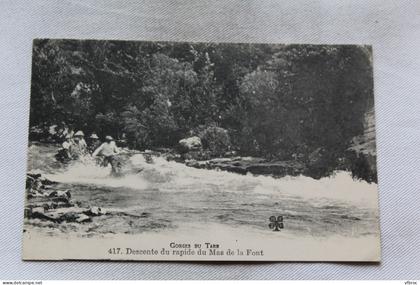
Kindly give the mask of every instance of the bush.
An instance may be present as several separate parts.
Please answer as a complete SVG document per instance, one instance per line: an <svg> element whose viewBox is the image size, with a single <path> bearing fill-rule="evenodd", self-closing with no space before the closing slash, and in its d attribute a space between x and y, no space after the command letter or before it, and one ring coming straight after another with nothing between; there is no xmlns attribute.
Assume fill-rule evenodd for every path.
<svg viewBox="0 0 420 285"><path fill-rule="evenodd" d="M327 150L322 148L318 148L310 154L306 162L306 168L304 172L304 175L311 177L315 179L319 179L323 177L332 175L337 166L338 157L336 152L335 154L332 150Z"/></svg>
<svg viewBox="0 0 420 285"><path fill-rule="evenodd" d="M348 155L348 160L350 171L351 169L353 179L365 180L369 183L378 183L377 177L376 162L376 157L367 155L362 153L357 153L359 154Z"/></svg>
<svg viewBox="0 0 420 285"><path fill-rule="evenodd" d="M199 135L202 141L204 148L210 150L213 156L221 156L225 154L229 150L231 146L231 142L230 137L227 130L219 127L211 126L203 130Z"/></svg>

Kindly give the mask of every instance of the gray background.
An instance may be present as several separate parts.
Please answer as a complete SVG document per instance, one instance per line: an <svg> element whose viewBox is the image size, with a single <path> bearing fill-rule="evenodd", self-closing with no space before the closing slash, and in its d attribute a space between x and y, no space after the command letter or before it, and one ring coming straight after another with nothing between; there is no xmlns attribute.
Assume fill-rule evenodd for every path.
<svg viewBox="0 0 420 285"><path fill-rule="evenodd" d="M0 0L0 122L1 126L0 147L0 188L0 278L22 279L81 278L166 279L197 278L214 279L325 279L336 278L351 279L376 278L420 279L420 273L420 101L420 4L418 0L404 1L354 0L342 1L252 0L194 1L90 0L56 1ZM21 243L30 83L31 43L35 37L150 40L304 43L373 44L374 62L381 218L383 261L380 265L334 263L271 263L255 264L169 263L43 262L21 262Z"/></svg>

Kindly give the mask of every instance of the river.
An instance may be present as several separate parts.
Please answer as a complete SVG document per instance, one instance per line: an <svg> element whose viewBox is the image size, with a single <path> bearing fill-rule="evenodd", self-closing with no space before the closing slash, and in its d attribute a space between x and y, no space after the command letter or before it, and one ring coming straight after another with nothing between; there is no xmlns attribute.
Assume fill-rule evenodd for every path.
<svg viewBox="0 0 420 285"><path fill-rule="evenodd" d="M187 228L191 226L204 230L216 224L241 232L254 231L262 233L269 233L269 216L281 214L284 218L284 229L290 236L325 237L336 235L351 237L378 236L377 185L353 180L348 172L337 172L335 175L317 180L304 176L276 178L265 176L243 175L221 171L190 168L181 163L167 161L163 158L155 156L152 164L146 163L142 154L136 154L131 157L122 177L110 177L110 168L100 168L92 162L76 163L66 166L55 161L54 155L59 147L52 145L31 143L28 152L28 171L41 173L50 180L61 182L54 187L60 190L70 189L73 201L78 201L82 207L98 206L113 214L94 217L91 223L64 223L57 224L35 219L25 220L25 229L41 231L49 235L74 233L83 236L114 234L137 234L147 232L175 232L180 228Z"/></svg>

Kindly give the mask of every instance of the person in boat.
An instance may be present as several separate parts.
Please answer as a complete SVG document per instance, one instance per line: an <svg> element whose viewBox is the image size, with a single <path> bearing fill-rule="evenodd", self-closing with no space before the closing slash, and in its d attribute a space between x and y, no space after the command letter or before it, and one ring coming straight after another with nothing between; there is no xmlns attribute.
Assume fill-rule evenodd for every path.
<svg viewBox="0 0 420 285"><path fill-rule="evenodd" d="M62 147L58 152L56 155L56 159L61 162L65 162L71 160L72 158L70 151L70 148L72 144L71 136L67 134L63 143L62 142Z"/></svg>
<svg viewBox="0 0 420 285"><path fill-rule="evenodd" d="M92 157L102 156L103 157L102 166L105 167L109 165L107 164L111 164L112 170L111 174L116 174L118 170L118 162L115 156L119 154L119 150L114 140L111 136L106 136L105 138L105 142L103 143L93 152Z"/></svg>
<svg viewBox="0 0 420 285"><path fill-rule="evenodd" d="M88 153L86 141L84 139L84 133L81 131L77 131L74 135L73 141L71 145L70 146L70 152L72 159L80 159L87 155Z"/></svg>
<svg viewBox="0 0 420 285"><path fill-rule="evenodd" d="M74 134L74 137L79 139L79 144L86 149L87 149L87 144L84 138L84 134L83 131L80 130L78 131Z"/></svg>
<svg viewBox="0 0 420 285"><path fill-rule="evenodd" d="M101 144L101 140L100 142L98 135L97 137L96 133L92 133L90 137L88 138L90 139L88 145L88 150L91 155Z"/></svg>

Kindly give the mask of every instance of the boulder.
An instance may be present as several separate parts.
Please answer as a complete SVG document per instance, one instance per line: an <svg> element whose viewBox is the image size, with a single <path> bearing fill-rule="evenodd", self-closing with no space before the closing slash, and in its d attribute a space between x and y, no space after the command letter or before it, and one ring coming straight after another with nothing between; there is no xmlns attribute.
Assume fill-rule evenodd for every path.
<svg viewBox="0 0 420 285"><path fill-rule="evenodd" d="M56 223L67 222L85 222L92 221L90 217L83 212L88 209L76 207L60 208L56 209L46 210L42 207L36 207L38 208L33 208L29 210L28 214L28 218L38 218L38 219L51 221Z"/></svg>
<svg viewBox="0 0 420 285"><path fill-rule="evenodd" d="M41 214L45 213L45 208L43 207L35 207L31 209L31 212L34 213L43 213Z"/></svg>
<svg viewBox="0 0 420 285"><path fill-rule="evenodd" d="M194 137L185 138L180 140L179 143L180 148L186 152L190 151L199 150L201 149L202 145L201 139L197 136L192 136Z"/></svg>
<svg viewBox="0 0 420 285"><path fill-rule="evenodd" d="M83 212L85 214L89 216L96 216L105 215L107 213L106 210L99 207L92 207L87 210Z"/></svg>
<svg viewBox="0 0 420 285"><path fill-rule="evenodd" d="M84 214L80 214L76 219L76 222L80 223L89 222L91 221L91 218L88 216Z"/></svg>
<svg viewBox="0 0 420 285"><path fill-rule="evenodd" d="M61 191L57 190L59 191L54 191L49 194L49 197L54 198L64 198L68 199L71 198L71 194L69 190L63 191Z"/></svg>

